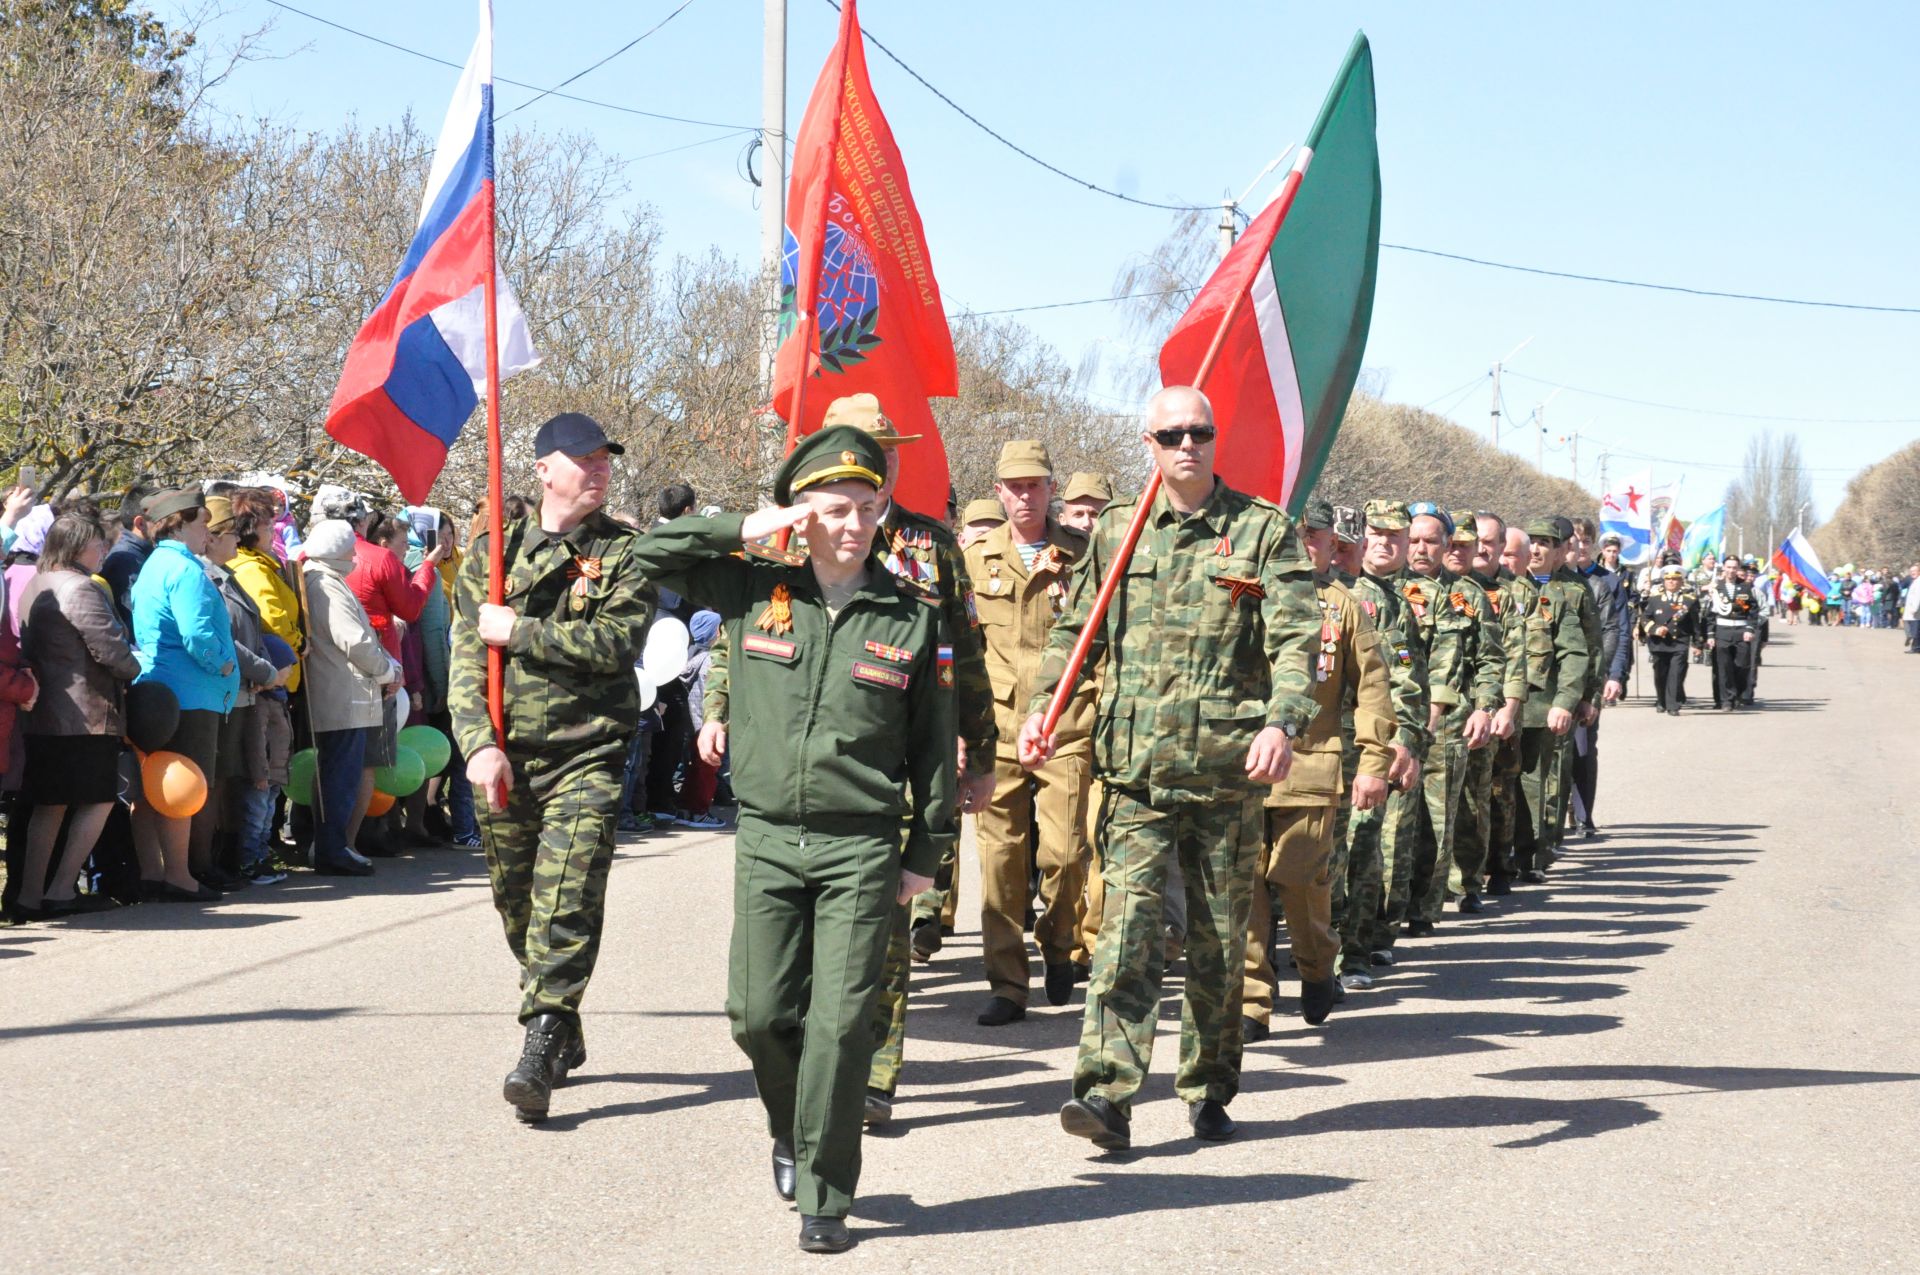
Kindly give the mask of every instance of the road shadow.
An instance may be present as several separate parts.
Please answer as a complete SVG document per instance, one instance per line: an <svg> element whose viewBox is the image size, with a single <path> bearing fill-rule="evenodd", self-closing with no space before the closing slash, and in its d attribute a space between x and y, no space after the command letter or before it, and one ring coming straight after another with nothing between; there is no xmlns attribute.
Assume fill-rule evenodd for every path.
<svg viewBox="0 0 1920 1275"><path fill-rule="evenodd" d="M864 1196L857 1202L854 1233L862 1241L1008 1231L1070 1223L1127 1219L1141 1214L1254 1203L1285 1203L1343 1190L1358 1183L1359 1179L1303 1174L1250 1174L1223 1176L1195 1174L1098 1171L1077 1175L1075 1184L987 1195L923 1207L902 1193Z"/></svg>
<svg viewBox="0 0 1920 1275"><path fill-rule="evenodd" d="M278 1022L304 1023L328 1021L357 1014L358 1007L341 1006L317 1008L286 1008L220 1013L132 1018L100 1018L45 1025L0 1028L0 1041L45 1037L163 1029L217 1027L245 1023Z"/></svg>
<svg viewBox="0 0 1920 1275"><path fill-rule="evenodd" d="M744 1067L727 1071L703 1073L645 1073L639 1072L596 1074L586 1072L575 1074L555 1094L556 1105L564 1105L580 1092L620 1085L640 1085L683 1089L687 1092L622 1102L608 1103L576 1111L560 1111L532 1128L542 1132L568 1132L594 1120L642 1116L692 1109L719 1103L752 1100L757 1096L751 1072Z"/></svg>
<svg viewBox="0 0 1920 1275"><path fill-rule="evenodd" d="M1366 1101L1309 1113L1287 1120L1240 1122L1237 1141L1307 1138L1331 1133L1393 1134L1412 1129L1451 1130L1510 1129L1547 1125L1542 1131L1494 1144L1504 1149L1528 1149L1560 1142L1595 1137L1658 1121L1661 1113L1644 1103L1630 1099L1549 1099L1497 1096L1460 1095L1456 1096ZM1143 1150L1142 1159L1187 1155L1205 1146L1188 1139Z"/></svg>
<svg viewBox="0 0 1920 1275"><path fill-rule="evenodd" d="M1920 1081L1920 1073L1856 1071L1792 1068L1599 1064L1529 1067L1482 1074L1481 1079L1545 1083L1590 1083L1608 1081L1667 1084L1705 1092L1733 1092L1795 1088Z"/></svg>

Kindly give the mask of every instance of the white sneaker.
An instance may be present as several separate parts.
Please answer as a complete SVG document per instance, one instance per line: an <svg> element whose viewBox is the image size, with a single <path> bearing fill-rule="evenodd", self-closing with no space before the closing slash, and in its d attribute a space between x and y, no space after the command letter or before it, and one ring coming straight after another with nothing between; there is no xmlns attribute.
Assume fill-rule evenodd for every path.
<svg viewBox="0 0 1920 1275"><path fill-rule="evenodd" d="M1364 971L1355 970L1339 975L1339 981L1342 986L1350 990L1368 988L1372 986L1374 981L1370 974Z"/></svg>

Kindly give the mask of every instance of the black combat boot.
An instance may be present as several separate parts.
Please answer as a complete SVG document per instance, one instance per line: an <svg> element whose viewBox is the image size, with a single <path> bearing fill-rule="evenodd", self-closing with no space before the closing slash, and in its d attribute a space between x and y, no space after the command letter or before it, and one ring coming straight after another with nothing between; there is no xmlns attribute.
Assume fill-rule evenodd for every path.
<svg viewBox="0 0 1920 1275"><path fill-rule="evenodd" d="M515 1107L519 1120L528 1123L538 1123L547 1117L552 1086L563 1080L577 1053L577 1035L569 1021L557 1014L541 1014L527 1022L522 1053L518 1063L505 1079L502 1096Z"/></svg>

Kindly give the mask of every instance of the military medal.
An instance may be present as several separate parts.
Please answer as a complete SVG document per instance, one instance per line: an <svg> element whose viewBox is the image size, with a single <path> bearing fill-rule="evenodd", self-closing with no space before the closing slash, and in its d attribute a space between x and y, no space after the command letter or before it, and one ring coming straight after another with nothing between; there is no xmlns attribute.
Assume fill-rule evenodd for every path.
<svg viewBox="0 0 1920 1275"><path fill-rule="evenodd" d="M1215 548L1215 555L1225 557L1231 556L1232 550L1231 542L1229 536L1223 535L1218 542Z"/></svg>
<svg viewBox="0 0 1920 1275"><path fill-rule="evenodd" d="M1333 607L1324 597L1318 600L1323 616L1320 632L1320 650L1316 661L1315 672L1315 682L1328 682L1335 665L1340 633Z"/></svg>
<svg viewBox="0 0 1920 1275"><path fill-rule="evenodd" d="M784 582L774 586L771 592L769 604L765 607L755 622L755 627L765 632L777 634L789 634L794 628L791 607L791 590Z"/></svg>
<svg viewBox="0 0 1920 1275"><path fill-rule="evenodd" d="M904 664L913 662L914 654L912 650L889 645L870 639L865 641L864 648L867 652L882 660Z"/></svg>
<svg viewBox="0 0 1920 1275"><path fill-rule="evenodd" d="M1004 586L1001 577L1001 568L999 564L989 564L989 577L987 590L990 594L997 595L1001 592Z"/></svg>

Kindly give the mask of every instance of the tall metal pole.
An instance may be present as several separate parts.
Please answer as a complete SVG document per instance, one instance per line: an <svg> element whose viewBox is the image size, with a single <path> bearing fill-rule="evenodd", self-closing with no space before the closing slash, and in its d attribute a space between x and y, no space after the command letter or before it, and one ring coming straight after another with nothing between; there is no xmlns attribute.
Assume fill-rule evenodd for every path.
<svg viewBox="0 0 1920 1275"><path fill-rule="evenodd" d="M1231 250L1235 241L1237 228L1236 215L1237 204L1231 198L1222 200L1221 207L1222 211L1218 231L1218 247L1219 257L1223 260Z"/></svg>
<svg viewBox="0 0 1920 1275"><path fill-rule="evenodd" d="M1490 442L1496 450L1500 444L1501 390L1501 378L1502 364L1496 361L1492 366L1492 400L1490 414Z"/></svg>
<svg viewBox="0 0 1920 1275"><path fill-rule="evenodd" d="M761 209L762 268L768 279L763 340L763 369L770 387L772 363L777 346L781 262L784 248L787 177L786 84L787 35L787 0L764 0L763 85L761 140L762 170Z"/></svg>

